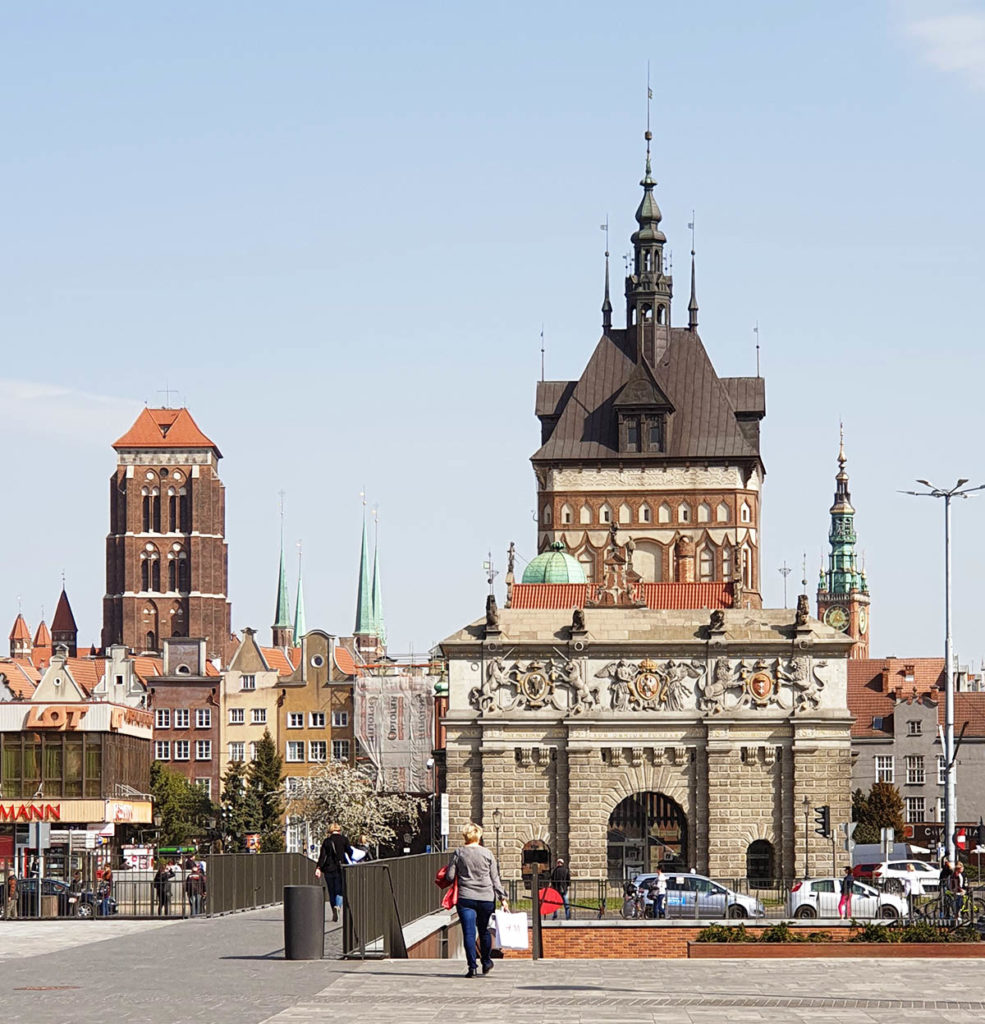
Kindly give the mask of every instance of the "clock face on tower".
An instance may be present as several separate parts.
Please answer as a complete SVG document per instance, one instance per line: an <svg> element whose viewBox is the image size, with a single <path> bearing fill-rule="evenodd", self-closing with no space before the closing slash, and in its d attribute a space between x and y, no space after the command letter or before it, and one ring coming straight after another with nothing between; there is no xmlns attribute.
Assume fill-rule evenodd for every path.
<svg viewBox="0 0 985 1024"><path fill-rule="evenodd" d="M824 620L827 625L839 631L845 631L849 624L849 617L846 609L843 606L835 605L828 608L824 615Z"/></svg>
<svg viewBox="0 0 985 1024"><path fill-rule="evenodd" d="M867 614L865 608L860 608L858 614L858 626L860 634L863 635L867 632Z"/></svg>

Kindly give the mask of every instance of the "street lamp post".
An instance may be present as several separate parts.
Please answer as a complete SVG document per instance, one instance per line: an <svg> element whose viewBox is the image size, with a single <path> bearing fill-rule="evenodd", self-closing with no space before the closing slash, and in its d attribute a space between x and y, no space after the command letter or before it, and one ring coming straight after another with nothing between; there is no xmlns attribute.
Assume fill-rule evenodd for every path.
<svg viewBox="0 0 985 1024"><path fill-rule="evenodd" d="M924 496L943 499L945 512L945 722L942 744L945 767L945 818L944 823L947 858L953 864L955 856L956 802L954 732L954 689L951 614L951 548L950 544L951 500L956 497L966 498L970 493L985 489L985 485L964 488L969 480L962 478L950 489L939 488L924 480L916 481L929 489L923 492L906 491L901 492L913 496Z"/></svg>

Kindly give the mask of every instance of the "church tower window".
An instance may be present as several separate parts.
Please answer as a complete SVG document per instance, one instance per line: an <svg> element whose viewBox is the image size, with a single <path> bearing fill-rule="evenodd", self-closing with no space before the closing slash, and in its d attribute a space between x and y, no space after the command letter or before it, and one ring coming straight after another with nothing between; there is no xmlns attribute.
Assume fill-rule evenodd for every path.
<svg viewBox="0 0 985 1024"><path fill-rule="evenodd" d="M177 531L178 525L178 499L174 488L169 488L168 493L168 532L172 533Z"/></svg>

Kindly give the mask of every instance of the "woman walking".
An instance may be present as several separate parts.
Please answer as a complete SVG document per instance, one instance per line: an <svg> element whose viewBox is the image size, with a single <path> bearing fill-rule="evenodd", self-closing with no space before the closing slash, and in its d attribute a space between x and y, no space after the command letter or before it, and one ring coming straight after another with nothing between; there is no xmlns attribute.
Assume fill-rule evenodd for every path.
<svg viewBox="0 0 985 1024"><path fill-rule="evenodd" d="M848 919L851 915L851 899L853 891L854 879L851 868L846 865L840 884L840 898L838 906L838 910L839 918Z"/></svg>
<svg viewBox="0 0 985 1024"><path fill-rule="evenodd" d="M507 895L501 884L497 865L492 853L479 844L484 830L478 825L471 822L462 832L466 844L456 849L449 864L446 877L458 881L457 909L463 932L463 940L468 967L466 978L476 978L478 968L476 948L478 939L482 974L487 974L494 968L491 954L492 938L488 930L489 921L495 908L495 898L500 898L504 910L508 910Z"/></svg>

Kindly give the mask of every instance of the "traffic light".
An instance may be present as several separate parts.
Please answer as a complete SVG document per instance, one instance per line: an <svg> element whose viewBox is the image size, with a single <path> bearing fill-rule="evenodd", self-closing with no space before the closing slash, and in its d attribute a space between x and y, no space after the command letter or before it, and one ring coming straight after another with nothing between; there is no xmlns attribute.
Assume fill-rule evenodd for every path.
<svg viewBox="0 0 985 1024"><path fill-rule="evenodd" d="M829 838L831 834L830 821L830 805L822 805L822 806L814 808L816 828L815 833L825 838Z"/></svg>

